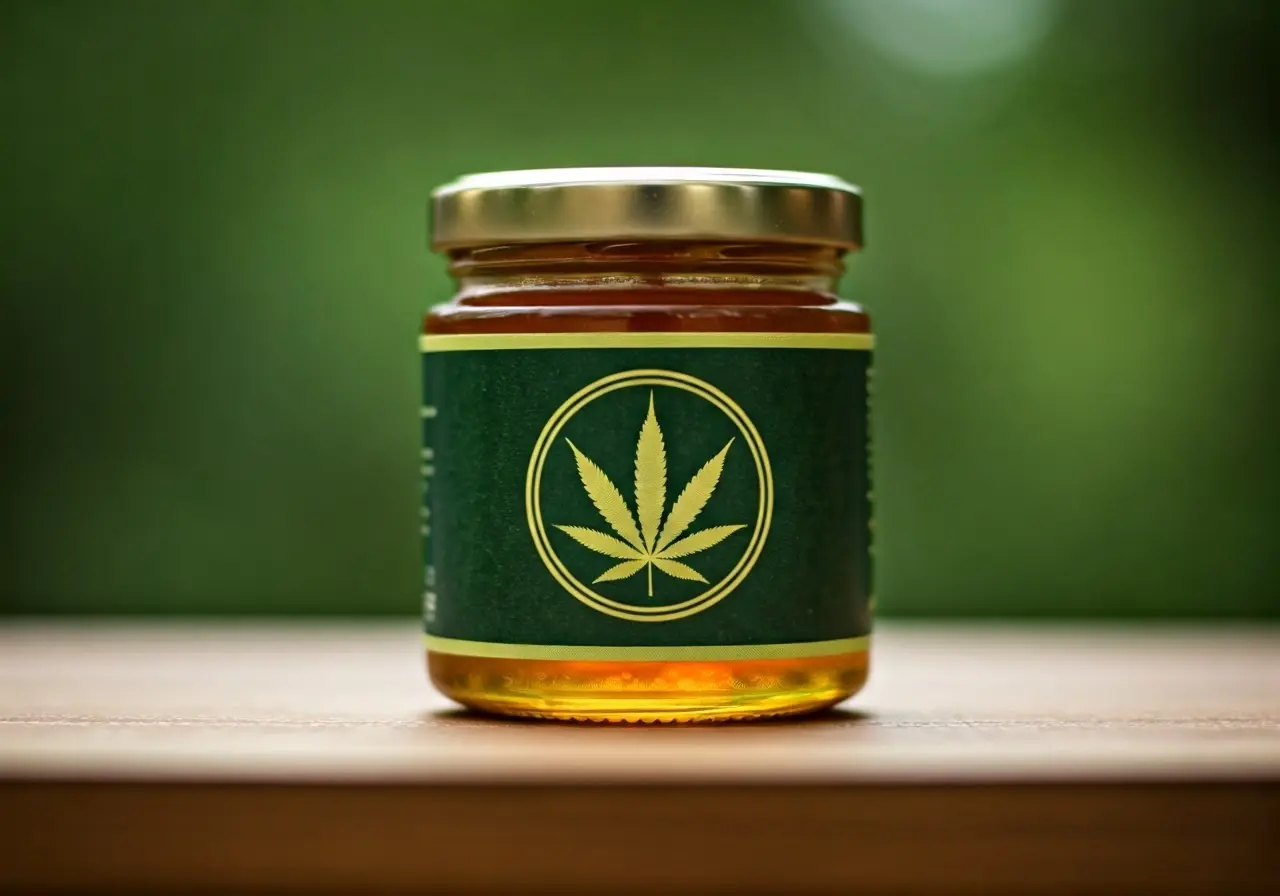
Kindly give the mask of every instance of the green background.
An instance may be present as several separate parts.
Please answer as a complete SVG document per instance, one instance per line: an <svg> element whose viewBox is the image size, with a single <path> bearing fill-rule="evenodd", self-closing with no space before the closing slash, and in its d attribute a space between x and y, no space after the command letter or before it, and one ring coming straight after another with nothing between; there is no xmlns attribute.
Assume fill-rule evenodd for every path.
<svg viewBox="0 0 1280 896"><path fill-rule="evenodd" d="M845 293L871 307L879 330L875 406L880 609L883 615L1276 616L1277 494L1273 377L1277 352L1274 126L1264 85L1279 55L1276 4L1241 0L937 0L769 2L417 2L310 0L151 2L7 2L0 13L0 283L3 287L3 607L4 612L417 613L419 599L417 330L420 313L450 293L441 263L425 251L423 206L430 187L463 172L514 167L639 163L786 167L833 172L865 186L870 243L845 280Z"/></svg>

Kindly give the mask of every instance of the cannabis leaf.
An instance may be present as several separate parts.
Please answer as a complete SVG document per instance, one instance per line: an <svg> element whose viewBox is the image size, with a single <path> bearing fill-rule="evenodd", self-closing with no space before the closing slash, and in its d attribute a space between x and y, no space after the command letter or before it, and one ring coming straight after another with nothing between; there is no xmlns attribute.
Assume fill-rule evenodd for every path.
<svg viewBox="0 0 1280 896"><path fill-rule="evenodd" d="M732 439L697 471L681 491L662 523L666 506L667 472L665 440L655 414L653 393L650 392L648 412L639 432L634 467L635 517L620 491L603 470L566 438L574 456L580 480L592 503L616 535L580 526L555 525L585 548L619 561L595 579L594 583L622 580L647 569L649 596L653 595L653 568L679 579L708 583L696 569L678 560L717 545L746 525L738 524L709 527L681 537L704 508L717 487Z"/></svg>

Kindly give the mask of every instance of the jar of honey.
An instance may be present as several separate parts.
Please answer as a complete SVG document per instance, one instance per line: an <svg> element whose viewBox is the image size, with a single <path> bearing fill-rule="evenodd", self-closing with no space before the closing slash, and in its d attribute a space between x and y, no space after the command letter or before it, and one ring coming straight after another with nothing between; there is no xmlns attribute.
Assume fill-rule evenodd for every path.
<svg viewBox="0 0 1280 896"><path fill-rule="evenodd" d="M793 172L705 168L598 168L521 171L466 176L433 192L431 246L447 257L458 294L426 315L420 340L424 390L422 426L425 645L430 678L445 695L474 710L539 718L639 722L730 720L818 711L847 699L866 682L871 618L868 386L873 338L867 312L835 294L845 255L862 247L860 192L835 177Z"/></svg>

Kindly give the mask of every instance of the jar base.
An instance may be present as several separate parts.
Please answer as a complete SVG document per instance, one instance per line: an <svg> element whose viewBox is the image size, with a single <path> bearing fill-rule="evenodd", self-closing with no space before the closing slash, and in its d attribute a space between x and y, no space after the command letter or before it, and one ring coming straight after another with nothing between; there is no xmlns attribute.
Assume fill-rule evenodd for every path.
<svg viewBox="0 0 1280 896"><path fill-rule="evenodd" d="M864 652L801 659L698 662L597 662L479 658L428 652L427 665L432 682L447 697L474 711L507 716L566 721L631 723L728 722L810 714L832 707L859 692L868 677L868 653Z"/></svg>

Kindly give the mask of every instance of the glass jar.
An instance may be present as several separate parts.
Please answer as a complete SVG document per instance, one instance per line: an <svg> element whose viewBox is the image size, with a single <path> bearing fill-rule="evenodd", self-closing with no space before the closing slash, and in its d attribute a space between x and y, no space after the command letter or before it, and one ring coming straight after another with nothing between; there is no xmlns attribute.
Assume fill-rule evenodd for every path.
<svg viewBox="0 0 1280 896"><path fill-rule="evenodd" d="M693 168L527 170L465 177L434 192L432 248L447 255L459 292L425 316L423 334L424 611L428 670L437 689L466 707L500 714L599 721L687 721L741 719L823 710L853 695L866 682L871 621L868 399L872 337L868 314L835 294L845 254L861 246L861 199L857 189L833 177L789 172Z"/></svg>

